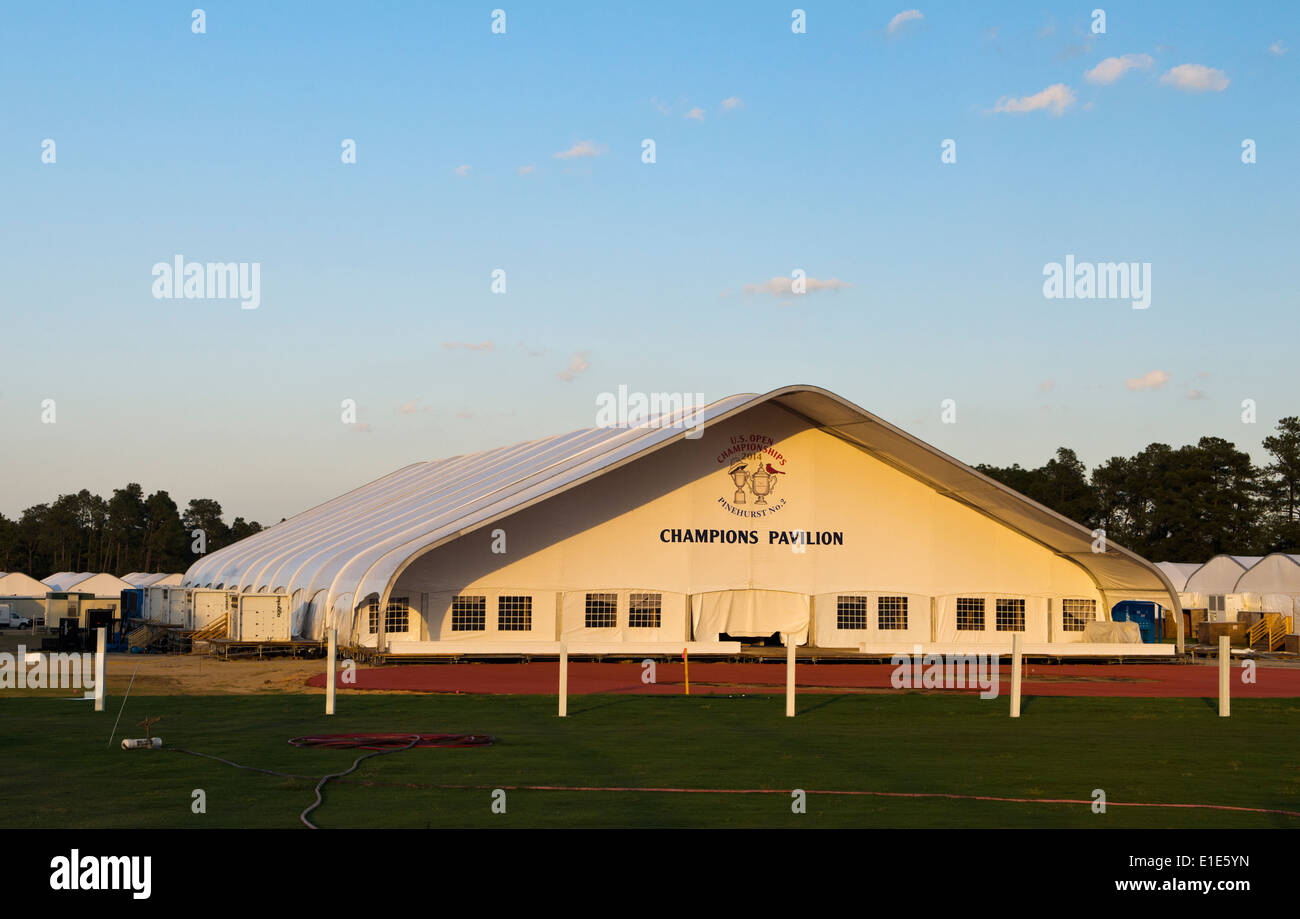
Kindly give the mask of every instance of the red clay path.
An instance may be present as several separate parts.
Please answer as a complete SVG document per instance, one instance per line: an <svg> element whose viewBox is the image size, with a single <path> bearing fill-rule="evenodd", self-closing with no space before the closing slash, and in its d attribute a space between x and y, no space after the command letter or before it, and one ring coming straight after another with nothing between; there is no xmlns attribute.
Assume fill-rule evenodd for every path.
<svg viewBox="0 0 1300 919"><path fill-rule="evenodd" d="M1218 697L1217 664L1187 664L1035 664L1026 666L1022 694L1043 696ZM448 693L510 694L556 694L558 687L558 664L554 661L522 663L467 663L424 665L398 665L356 670L356 684L337 683L340 689ZM576 695L596 693L680 694L684 692L682 663L657 663L654 683L642 683L642 666L637 663L572 662L569 666L569 693ZM692 694L766 694L785 692L785 663L698 663L690 664L690 690ZM797 689L799 693L898 692L890 683L894 667L888 664L801 664L797 670ZM1300 667L1256 666L1254 683L1243 683L1240 663L1233 667L1232 696L1251 698L1300 697ZM1005 695L1010 687L1009 667L1001 668L998 692ZM325 687L323 672L307 680L309 686Z"/></svg>

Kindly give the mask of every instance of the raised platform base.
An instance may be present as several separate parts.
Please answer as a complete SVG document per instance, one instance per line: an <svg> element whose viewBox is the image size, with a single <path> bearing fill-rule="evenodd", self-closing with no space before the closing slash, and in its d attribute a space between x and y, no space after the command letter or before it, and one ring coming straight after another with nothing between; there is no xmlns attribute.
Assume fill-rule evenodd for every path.
<svg viewBox="0 0 1300 919"><path fill-rule="evenodd" d="M558 641L518 641L485 639L456 641L389 641L386 653L390 655L449 655L477 657L495 655L559 655L560 646ZM573 641L567 643L568 653L575 656L602 655L632 656L637 655L680 655L684 649L692 656L723 656L741 653L740 642L619 642ZM373 636L364 646L374 647Z"/></svg>
<svg viewBox="0 0 1300 919"><path fill-rule="evenodd" d="M1177 653L1174 645L1163 643L1099 643L1077 642L1038 642L1022 644L1022 654L1026 656L1061 658L1107 658L1172 657ZM996 654L1008 656L1012 653L1011 640L1001 641L971 642L924 642L919 644L922 654L966 655L971 654ZM915 653L918 642L863 642L858 649L864 655L886 657L900 654L909 656Z"/></svg>

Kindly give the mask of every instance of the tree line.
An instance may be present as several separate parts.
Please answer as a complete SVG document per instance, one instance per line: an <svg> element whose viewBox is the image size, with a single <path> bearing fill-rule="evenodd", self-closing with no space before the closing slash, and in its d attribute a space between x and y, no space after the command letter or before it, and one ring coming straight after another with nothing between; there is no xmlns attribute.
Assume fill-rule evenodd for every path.
<svg viewBox="0 0 1300 919"><path fill-rule="evenodd" d="M183 572L201 556L194 549L194 530L202 530L202 548L209 553L262 530L260 524L238 517L228 526L224 521L220 503L210 498L192 498L183 512L164 489L146 496L140 484L132 483L115 490L107 500L84 489L26 509L13 521L0 514L0 571L20 571L40 580L58 571L108 572L120 576L132 572Z"/></svg>
<svg viewBox="0 0 1300 919"><path fill-rule="evenodd" d="M1271 552L1300 553L1300 416L1282 418L1273 434L1262 440L1270 461L1259 467L1231 442L1217 437L1203 437L1195 444L1175 448L1155 442L1132 457L1113 456L1089 472L1072 449L1059 447L1054 458L1039 468L976 466L980 471L1081 524L1105 530L1107 538L1153 561L1204 562L1215 554L1262 555Z"/></svg>

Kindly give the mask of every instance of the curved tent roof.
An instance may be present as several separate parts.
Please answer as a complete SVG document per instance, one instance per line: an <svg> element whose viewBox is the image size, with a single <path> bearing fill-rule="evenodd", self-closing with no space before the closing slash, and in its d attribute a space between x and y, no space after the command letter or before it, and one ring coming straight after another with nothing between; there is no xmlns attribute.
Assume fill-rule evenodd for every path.
<svg viewBox="0 0 1300 919"><path fill-rule="evenodd" d="M71 591L76 584L90 577L91 572L57 572L41 580L49 591L60 592Z"/></svg>
<svg viewBox="0 0 1300 919"><path fill-rule="evenodd" d="M122 590L130 589L132 585L117 577L106 573L79 572L59 572L42 580L50 592L70 592L89 593L99 597L118 597Z"/></svg>
<svg viewBox="0 0 1300 919"><path fill-rule="evenodd" d="M1276 594L1300 594L1300 554L1273 553L1263 558L1240 575L1234 589L1236 593Z"/></svg>
<svg viewBox="0 0 1300 919"><path fill-rule="evenodd" d="M13 597L31 597L44 598L49 589L47 585L25 574L17 572L6 573L0 571L0 596Z"/></svg>
<svg viewBox="0 0 1300 919"><path fill-rule="evenodd" d="M1243 574L1261 560L1263 556L1234 556L1222 554L1213 557L1189 576L1184 591L1213 595L1229 594L1235 592L1237 582Z"/></svg>
<svg viewBox="0 0 1300 919"><path fill-rule="evenodd" d="M1201 567L1200 563L1159 562L1157 566L1168 578L1175 589L1182 593L1185 589L1187 582L1191 575Z"/></svg>
<svg viewBox="0 0 1300 919"><path fill-rule="evenodd" d="M145 588L153 586L178 586L183 578L183 574L177 573L150 573L136 572L125 575L122 579L134 588Z"/></svg>
<svg viewBox="0 0 1300 919"><path fill-rule="evenodd" d="M319 638L324 626L322 612L341 633L350 631L356 606L373 595L385 603L401 572L418 557L447 542L652 453L682 439L692 427L710 427L763 404L774 403L821 429L1071 560L1088 572L1101 590L1114 598L1148 599L1179 610L1177 591L1160 568L1112 542L1097 553L1091 531L1014 491L825 389L792 385L762 395L744 394L722 399L685 418L679 412L636 427L586 429L531 442L406 467L204 557L187 571L183 586L297 593L312 609L304 629Z"/></svg>

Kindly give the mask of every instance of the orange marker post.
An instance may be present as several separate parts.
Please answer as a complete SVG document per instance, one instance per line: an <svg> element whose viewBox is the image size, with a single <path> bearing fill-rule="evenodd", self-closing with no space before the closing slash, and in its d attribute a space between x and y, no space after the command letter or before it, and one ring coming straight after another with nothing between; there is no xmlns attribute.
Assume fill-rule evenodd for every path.
<svg viewBox="0 0 1300 919"><path fill-rule="evenodd" d="M685 674L685 695L689 696L690 692L689 675L689 666L687 649L683 648L683 658Z"/></svg>

